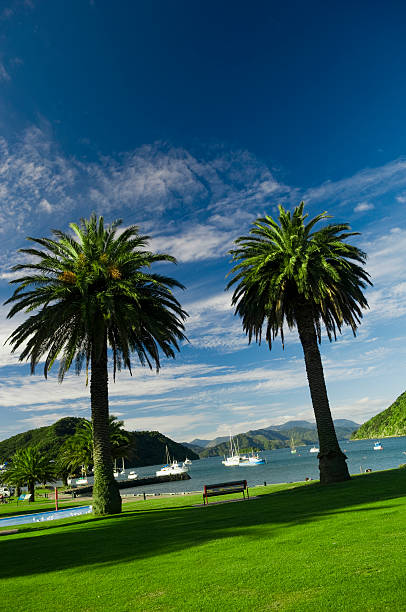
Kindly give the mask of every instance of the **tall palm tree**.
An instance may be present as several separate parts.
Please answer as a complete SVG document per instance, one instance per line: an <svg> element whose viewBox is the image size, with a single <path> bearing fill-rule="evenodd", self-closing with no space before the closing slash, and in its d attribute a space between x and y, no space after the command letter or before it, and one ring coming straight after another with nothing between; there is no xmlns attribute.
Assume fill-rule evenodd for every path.
<svg viewBox="0 0 406 612"><path fill-rule="evenodd" d="M18 486L27 485L29 493L32 494L31 501L35 501L35 483L42 483L55 480L54 468L48 456L42 454L40 450L34 447L27 447L16 451L12 458L10 468L8 468L4 476L6 482Z"/></svg>
<svg viewBox="0 0 406 612"><path fill-rule="evenodd" d="M108 381L108 347L110 347L114 380L117 371L124 367L131 371L131 358L135 354L141 364L160 369L160 350L167 357L174 357L179 347L178 342L184 339L184 321L187 315L173 294L172 288L184 288L180 283L169 277L150 272L151 265L160 262L176 262L174 258L165 254L154 254L144 249L149 237L139 235L137 226L130 226L117 235L120 220L105 228L103 218L92 215L89 220L82 219L80 225L71 222L72 235L53 229L53 238L27 238L35 244L35 248L20 249L31 259L25 263L14 266L13 271L25 271L25 275L11 282L18 285L8 303L13 303L8 318L22 311L32 313L8 338L13 351L22 348L19 360L30 360L32 374L44 355L44 372L45 378L54 363L59 358L59 382L74 362L77 375L84 364L91 367L90 391L92 420L94 437L94 472L93 506L95 514L109 514L121 511L121 499L114 479L109 436Z"/></svg>
<svg viewBox="0 0 406 612"><path fill-rule="evenodd" d="M303 202L291 213L280 206L278 222L269 216L256 219L248 236L239 237L235 242L236 248L230 251L233 261L237 262L229 274L236 274L228 284L227 289L236 284L231 301L241 319L250 343L253 337L259 344L264 329L269 349L279 332L284 344L284 324L290 329L297 327L304 354L306 370L317 427L320 447L319 458L320 482L326 483L350 479L346 459L339 447L330 410L323 370L318 344L321 340L321 323L325 327L329 340L336 339L336 332L341 332L343 324L350 325L354 335L362 317L362 309L369 307L362 291L370 282L368 273L362 267L366 259L366 254L356 247L344 241L357 234L350 231L349 224L330 224L316 230L316 224L330 217L325 213L321 213L305 224L308 214L303 214Z"/></svg>

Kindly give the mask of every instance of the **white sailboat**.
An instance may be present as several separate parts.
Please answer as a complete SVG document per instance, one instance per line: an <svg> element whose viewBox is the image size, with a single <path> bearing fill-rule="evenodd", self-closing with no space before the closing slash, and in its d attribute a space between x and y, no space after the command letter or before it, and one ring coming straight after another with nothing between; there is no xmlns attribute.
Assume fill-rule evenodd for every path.
<svg viewBox="0 0 406 612"><path fill-rule="evenodd" d="M120 470L117 466L117 461L115 458L114 463L114 473L113 471L114 478L118 478L121 476L125 477L126 474L125 469L124 461L124 457L122 457L122 467L120 472Z"/></svg>
<svg viewBox="0 0 406 612"><path fill-rule="evenodd" d="M167 445L166 447L166 457L167 463L160 470L156 471L156 476L176 475L188 472L188 466L184 464L180 465L177 460L171 460Z"/></svg>
<svg viewBox="0 0 406 612"><path fill-rule="evenodd" d="M248 457L240 454L238 446L238 442L235 442L231 434L230 435L230 456L225 458L222 462L222 464L228 467L238 466L243 463L248 463L249 459Z"/></svg>

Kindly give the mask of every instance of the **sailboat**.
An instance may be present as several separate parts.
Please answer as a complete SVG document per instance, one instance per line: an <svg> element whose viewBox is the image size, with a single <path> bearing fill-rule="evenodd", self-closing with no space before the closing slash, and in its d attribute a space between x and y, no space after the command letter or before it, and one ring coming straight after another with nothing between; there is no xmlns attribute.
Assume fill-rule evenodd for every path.
<svg viewBox="0 0 406 612"><path fill-rule="evenodd" d="M188 466L184 463L180 466L177 460L171 460L167 445L166 447L166 460L167 462L160 470L156 471L156 476L160 476L175 475L189 472L188 471Z"/></svg>
<svg viewBox="0 0 406 612"><path fill-rule="evenodd" d="M222 464L229 467L232 466L238 466L242 463L248 463L249 458L240 454L238 446L238 442L235 442L231 434L230 435L230 456L225 458L222 462Z"/></svg>
<svg viewBox="0 0 406 612"><path fill-rule="evenodd" d="M122 465L121 472L117 466L117 459L114 460L114 473L113 471L114 478L119 478L120 476L124 476L126 475L124 461L124 457L122 457Z"/></svg>
<svg viewBox="0 0 406 612"><path fill-rule="evenodd" d="M295 442L293 436L290 439L291 454L296 454L297 450L295 446Z"/></svg>

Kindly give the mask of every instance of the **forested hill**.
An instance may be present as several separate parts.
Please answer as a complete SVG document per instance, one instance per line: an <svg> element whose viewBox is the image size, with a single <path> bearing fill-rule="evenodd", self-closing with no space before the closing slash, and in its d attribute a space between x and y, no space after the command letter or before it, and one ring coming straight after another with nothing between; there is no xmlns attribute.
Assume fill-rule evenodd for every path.
<svg viewBox="0 0 406 612"><path fill-rule="evenodd" d="M377 438L395 436L406 436L406 391L405 391L386 409L370 419L365 423L352 435L351 439Z"/></svg>
<svg viewBox="0 0 406 612"><path fill-rule="evenodd" d="M66 417L49 426L37 428L16 435L0 442L0 463L10 459L17 449L33 446L38 448L44 453L49 453L51 459L55 459L62 444L77 431L84 419L73 417ZM137 431L133 432L127 432L131 441L128 455L125 462L126 466L133 467L158 464L166 462L166 445L172 458L182 461L187 457L194 459L200 458L192 450L185 447L181 444L177 443L156 431Z"/></svg>

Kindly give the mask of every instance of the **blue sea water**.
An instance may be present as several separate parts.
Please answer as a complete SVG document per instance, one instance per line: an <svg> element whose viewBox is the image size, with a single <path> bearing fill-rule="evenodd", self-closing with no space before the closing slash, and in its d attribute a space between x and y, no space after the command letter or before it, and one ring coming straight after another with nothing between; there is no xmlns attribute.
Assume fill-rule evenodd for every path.
<svg viewBox="0 0 406 612"><path fill-rule="evenodd" d="M262 465L227 467L222 464L222 457L214 457L193 461L189 474L192 479L184 481L178 481L151 485L122 490L122 494L153 493L172 493L192 491L202 491L205 484L211 484L240 479L246 479L249 487L266 483L271 484L302 481L307 478L318 479L319 475L317 453L309 453L311 446L297 448L297 453L292 455L289 448L261 452L260 455L266 460L266 464ZM383 450L374 452L373 447L375 440L345 441L340 442L340 446L347 456L350 474L356 474L369 469L373 471L396 468L401 464L406 463L406 437L381 439ZM135 470L140 478L154 476L156 470L160 469L162 465L131 468Z"/></svg>

